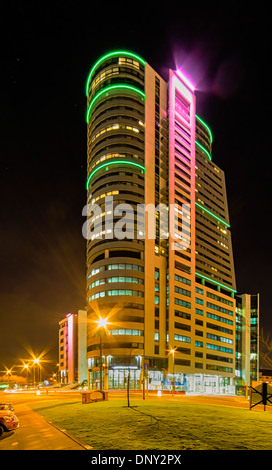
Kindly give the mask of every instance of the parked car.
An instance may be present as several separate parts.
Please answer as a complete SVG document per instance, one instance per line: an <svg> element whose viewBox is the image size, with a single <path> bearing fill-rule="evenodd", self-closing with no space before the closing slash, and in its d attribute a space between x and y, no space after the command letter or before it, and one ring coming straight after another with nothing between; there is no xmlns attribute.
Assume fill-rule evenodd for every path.
<svg viewBox="0 0 272 470"><path fill-rule="evenodd" d="M12 403L0 403L0 410L7 410L14 411L14 407L13 407Z"/></svg>
<svg viewBox="0 0 272 470"><path fill-rule="evenodd" d="M0 437L4 432L8 432L17 429L19 426L19 421L17 417L13 411L4 409L5 410L0 410Z"/></svg>

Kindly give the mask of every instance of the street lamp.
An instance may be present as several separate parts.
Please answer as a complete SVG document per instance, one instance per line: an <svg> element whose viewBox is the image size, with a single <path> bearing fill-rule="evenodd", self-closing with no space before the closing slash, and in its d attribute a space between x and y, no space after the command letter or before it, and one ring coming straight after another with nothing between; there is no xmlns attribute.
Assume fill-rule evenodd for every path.
<svg viewBox="0 0 272 470"><path fill-rule="evenodd" d="M170 352L172 354L173 358L173 371L172 386L172 394L174 394L175 388L174 370L174 361L175 349L171 349Z"/></svg>
<svg viewBox="0 0 272 470"><path fill-rule="evenodd" d="M98 327L100 334L100 390L104 389L103 388L102 381L102 373L103 369L102 358L102 334L101 334L103 327L105 331L108 323L106 318L104 318L100 317L98 321L97 320Z"/></svg>
<svg viewBox="0 0 272 470"><path fill-rule="evenodd" d="M60 379L60 364L58 363L56 364L57 368L57 382L58 382L62 381Z"/></svg>
<svg viewBox="0 0 272 470"><path fill-rule="evenodd" d="M10 389L10 382L11 370L7 370L6 374L8 377L8 381L9 387Z"/></svg>
<svg viewBox="0 0 272 470"><path fill-rule="evenodd" d="M27 387L28 389L28 385L29 371L29 366L30 365L26 364L24 365L24 369L28 370L27 371Z"/></svg>
<svg viewBox="0 0 272 470"><path fill-rule="evenodd" d="M39 368L39 358L34 358L33 362L34 362L33 366L34 364L34 388L35 386L35 382L36 384L35 379L35 366L37 363ZM38 382L39 380L39 374L38 376ZM38 371L39 373L40 369L40 367Z"/></svg>

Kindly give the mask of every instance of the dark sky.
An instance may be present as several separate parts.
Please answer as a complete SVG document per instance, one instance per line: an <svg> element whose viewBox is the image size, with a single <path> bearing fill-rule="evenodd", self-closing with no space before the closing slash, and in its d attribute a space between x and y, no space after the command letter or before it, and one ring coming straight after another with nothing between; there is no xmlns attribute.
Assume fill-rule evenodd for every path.
<svg viewBox="0 0 272 470"><path fill-rule="evenodd" d="M38 354L47 349L48 357L57 363L58 323L66 314L85 307L85 240L82 235L82 209L85 204L86 159L85 86L87 75L94 62L105 53L119 48L138 53L167 80L167 69L182 65L198 83L197 112L211 127L214 136L213 161L225 170L238 292L260 293L261 307L261 326L272 332L269 286L271 261L270 238L271 187L270 182L271 100L270 69L271 49L269 13L264 2L259 8L252 2L204 2L200 4L181 2L124 2L103 3L94 9L94 2L74 3L56 1L51 4L40 2L12 2L1 10L1 132L0 149L1 205L0 370L19 363L21 358L28 358L30 350Z"/></svg>

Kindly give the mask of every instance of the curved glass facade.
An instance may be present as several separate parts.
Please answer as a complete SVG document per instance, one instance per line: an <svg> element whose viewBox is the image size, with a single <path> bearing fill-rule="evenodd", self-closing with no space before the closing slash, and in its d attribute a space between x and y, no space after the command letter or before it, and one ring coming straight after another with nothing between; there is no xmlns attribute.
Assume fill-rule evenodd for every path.
<svg viewBox="0 0 272 470"><path fill-rule="evenodd" d="M88 341L88 358L93 359L92 375L95 382L96 370L100 363L101 345L103 359L116 356L120 358L131 356L132 349L137 349L139 356L143 354L144 332L143 318L144 314L144 240L137 240L137 224L131 213L131 238L122 239L120 232L107 229L105 215L111 213L116 213L115 207L119 204L129 204L136 213L138 204L144 204L145 162L144 146L145 140L145 70L144 61L131 53L115 52L102 57L92 69L87 81L88 163L87 190L87 204L97 204L101 210L101 237L89 237L87 244L87 305L89 330ZM108 332L103 328L99 329L97 322L100 317L107 319ZM114 215L113 222L121 221L120 215ZM111 207L107 206L107 196L112 198ZM109 238L104 238L107 232Z"/></svg>

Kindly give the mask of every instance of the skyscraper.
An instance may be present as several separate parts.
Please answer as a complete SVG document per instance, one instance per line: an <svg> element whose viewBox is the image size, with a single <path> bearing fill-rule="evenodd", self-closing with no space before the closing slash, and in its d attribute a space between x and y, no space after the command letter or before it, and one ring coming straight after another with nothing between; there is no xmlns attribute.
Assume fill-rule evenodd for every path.
<svg viewBox="0 0 272 470"><path fill-rule="evenodd" d="M224 173L212 160L212 132L203 119L196 114L196 97L194 86L181 71L169 70L169 78L167 82L139 56L131 52L115 51L100 58L91 69L86 85L87 105L88 173L87 180L87 203L98 207L98 212L87 212L89 218L101 228L95 232L89 230L87 238L87 304L88 326L87 351L90 383L94 386L98 381L111 388L123 386L130 370L131 387L140 388L145 377L144 370L148 370L149 389L171 388L174 380L175 387L193 391L232 390L235 373L235 297L236 288ZM155 207L153 237L149 231L152 225L148 212L149 207ZM166 225L165 213L159 211L163 205L168 212ZM123 211L126 211L126 224L124 232ZM98 323L102 317L104 325Z"/></svg>

